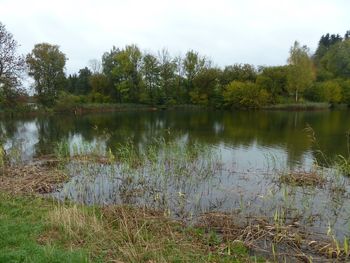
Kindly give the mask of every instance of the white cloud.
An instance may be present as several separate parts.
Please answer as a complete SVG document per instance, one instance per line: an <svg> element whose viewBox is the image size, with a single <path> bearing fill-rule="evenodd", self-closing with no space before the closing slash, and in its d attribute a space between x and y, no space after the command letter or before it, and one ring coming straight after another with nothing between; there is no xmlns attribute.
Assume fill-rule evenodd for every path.
<svg viewBox="0 0 350 263"><path fill-rule="evenodd" d="M321 35L328 32L344 34L350 27L350 17L347 12L350 8L350 0L307 0L230 0L203 1L195 0L151 0L147 1L105 0L52 1L36 0L31 1L9 0L0 0L0 21L6 25L8 30L14 34L15 38L21 45L21 52L29 53L35 43L46 42L60 45L62 51L68 55L67 72L74 72L86 65L91 58L99 58L114 45L121 47L127 44L136 43L143 49L157 51L166 46L173 55L183 54L190 48L210 57L217 64L221 66L238 62L269 65L284 64L288 56L289 48L296 39L314 50Z"/></svg>

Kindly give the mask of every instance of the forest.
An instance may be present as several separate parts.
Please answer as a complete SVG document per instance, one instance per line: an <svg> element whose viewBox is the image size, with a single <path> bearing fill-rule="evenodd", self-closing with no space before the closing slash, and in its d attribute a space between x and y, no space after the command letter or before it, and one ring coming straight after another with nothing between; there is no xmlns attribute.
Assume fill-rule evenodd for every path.
<svg viewBox="0 0 350 263"><path fill-rule="evenodd" d="M29 104L34 104L44 109L68 110L86 104L137 104L157 106L194 105L217 108L234 108L251 109L283 104L304 104L310 102L325 102L329 105L343 104L350 105L350 30L343 35L327 33L321 36L316 50L313 54L308 47L296 41L292 45L285 65L275 66L259 66L237 63L219 68L211 59L193 50L187 51L184 56L172 56L166 48L154 53L142 51L135 43L122 47L113 47L102 55L101 59L90 60L88 65L75 73L66 75L65 66L68 59L57 44L37 43L29 54L23 55L18 53L18 44L14 37L6 28L4 24L0 23L0 110L19 108ZM30 96L22 83L28 76L32 78L34 95Z"/></svg>

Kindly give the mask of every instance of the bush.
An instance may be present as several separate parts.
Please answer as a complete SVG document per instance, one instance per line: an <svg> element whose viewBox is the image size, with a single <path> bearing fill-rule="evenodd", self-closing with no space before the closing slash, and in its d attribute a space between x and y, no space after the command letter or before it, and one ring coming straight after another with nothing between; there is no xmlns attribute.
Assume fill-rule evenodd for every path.
<svg viewBox="0 0 350 263"><path fill-rule="evenodd" d="M78 96L62 91L59 94L55 104L55 110L60 111L66 111L70 110L80 104L84 102L83 96Z"/></svg>
<svg viewBox="0 0 350 263"><path fill-rule="evenodd" d="M258 108L268 104L271 98L270 94L264 89L259 88L259 86L254 83L250 82L244 82L234 81L227 85L223 93L225 107L246 108Z"/></svg>
<svg viewBox="0 0 350 263"><path fill-rule="evenodd" d="M93 103L110 103L111 101L111 100L110 96L106 96L98 92L94 92L90 94L88 100Z"/></svg>
<svg viewBox="0 0 350 263"><path fill-rule="evenodd" d="M346 105L350 105L350 80L344 80L346 81L342 81L340 84L342 88L342 102L348 104Z"/></svg>
<svg viewBox="0 0 350 263"><path fill-rule="evenodd" d="M338 81L336 80L330 80L328 81L315 83L312 87L305 91L305 98L306 98L311 101L322 102L338 103L342 101L342 88Z"/></svg>

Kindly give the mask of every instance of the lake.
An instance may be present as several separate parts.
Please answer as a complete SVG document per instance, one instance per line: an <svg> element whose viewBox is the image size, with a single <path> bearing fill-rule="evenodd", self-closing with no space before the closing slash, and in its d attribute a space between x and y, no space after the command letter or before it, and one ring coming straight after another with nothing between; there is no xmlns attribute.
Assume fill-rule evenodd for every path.
<svg viewBox="0 0 350 263"><path fill-rule="evenodd" d="M39 155L52 153L53 147L56 143L65 139L71 142L87 141L102 144L107 148L115 149L119 143L130 140L136 145L146 144L153 138L165 138L170 140L184 138L189 141L197 141L223 151L227 159L233 158L242 167L260 169L265 164L266 156L272 154L278 156L286 167L308 166L317 155L314 151L321 150L327 155L332 156L340 154L344 155L348 154L346 133L350 130L350 112L345 110L333 111L303 112L268 111L242 111L232 112L220 111L178 110L176 111L137 112L125 112L84 115L80 116L68 115L57 115L41 117L11 118L0 119L0 126L7 149L15 144L22 144L23 158L27 160ZM309 133L304 129L308 126L312 127L318 140L316 145L309 139Z"/></svg>
<svg viewBox="0 0 350 263"><path fill-rule="evenodd" d="M274 111L234 111L196 110L169 110L147 112L132 111L111 113L78 115L60 115L29 117L3 118L0 121L0 129L6 149L22 162L29 162L41 156L53 154L63 142L68 146L71 154L84 148L105 153L109 151L115 153L126 145L132 146L136 153L141 152L152 153L154 160L147 163L148 167L128 167L98 163L89 163L69 162L65 167L71 178L54 196L60 199L69 199L90 204L124 203L162 209L174 217L191 219L203 213L214 211L239 211L251 216L255 214L272 216L283 203L290 218L296 218L316 230L324 232L331 226L338 238L350 234L350 205L349 198L350 192L348 178L340 175L329 187L297 187L283 184L278 180L280 174L292 171L311 171L317 162L320 166L327 166L326 156L330 159L339 155L348 156L348 148L347 133L350 129L350 112L346 110L300 112ZM334 193L334 187L342 187L341 193ZM330 179L333 175L327 173L323 176ZM146 160L152 156L145 155Z"/></svg>

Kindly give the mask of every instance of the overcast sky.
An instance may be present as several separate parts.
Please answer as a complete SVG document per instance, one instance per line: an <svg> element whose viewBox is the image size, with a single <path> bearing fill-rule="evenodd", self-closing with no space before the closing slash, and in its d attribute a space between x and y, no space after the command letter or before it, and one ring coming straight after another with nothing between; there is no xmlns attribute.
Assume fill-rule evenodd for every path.
<svg viewBox="0 0 350 263"><path fill-rule="evenodd" d="M0 20L13 35L20 45L20 52L28 54L36 43L45 42L58 45L69 59L66 68L69 73L75 72L88 65L90 59L101 58L102 54L113 46L122 47L128 44L135 43L143 50L155 52L165 47L174 55L184 54L187 50L192 49L211 58L216 65L221 66L237 63L248 63L256 65L278 65L286 63L290 46L296 40L310 47L312 51L316 48L320 36L328 32L344 35L345 31L350 29L350 0L216 0L212 1L194 0L141 0L137 1L117 0L63 0L59 1L39 0L0 0Z"/></svg>

